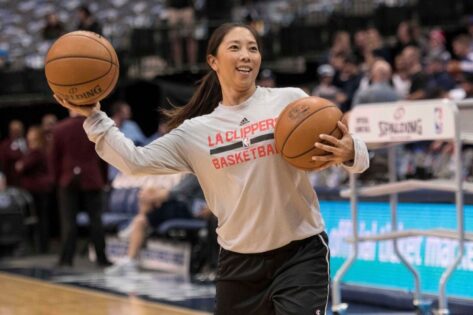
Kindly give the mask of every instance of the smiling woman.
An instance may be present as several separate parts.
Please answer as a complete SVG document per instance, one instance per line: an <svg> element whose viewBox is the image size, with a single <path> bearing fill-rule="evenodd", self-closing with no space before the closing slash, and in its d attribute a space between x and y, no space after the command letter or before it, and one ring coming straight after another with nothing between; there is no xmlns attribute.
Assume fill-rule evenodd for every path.
<svg viewBox="0 0 473 315"><path fill-rule="evenodd" d="M317 197L306 172L295 168L285 161L275 148L274 135L275 121L287 105L308 95L299 88L265 88L257 86L255 82L261 63L261 43L255 31L245 24L222 24L211 36L207 50L208 74L204 76L189 103L166 112L170 118L169 125L174 129L145 147L137 147L114 127L114 122L101 111L98 103L91 107L75 106L57 97L63 106L87 116L84 126L90 140L96 143L96 150L101 157L124 173L133 174L164 174L190 171L197 176L210 209L218 218L218 242L221 247L216 286L216 315L259 314L326 314L329 285L329 257L328 240ZM365 143L345 132L337 143L328 143L321 148L328 152L327 159L335 161L351 172L363 172L370 164Z"/></svg>

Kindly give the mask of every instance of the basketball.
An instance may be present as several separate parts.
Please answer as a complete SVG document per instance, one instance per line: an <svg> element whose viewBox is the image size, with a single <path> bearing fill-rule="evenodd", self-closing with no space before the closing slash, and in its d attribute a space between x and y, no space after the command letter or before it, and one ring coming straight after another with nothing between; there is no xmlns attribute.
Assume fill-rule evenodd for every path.
<svg viewBox="0 0 473 315"><path fill-rule="evenodd" d="M340 139L343 135L337 126L337 122L342 119L343 114L335 104L323 98L315 97L306 97L297 100L289 104L281 113L278 118L275 128L275 141L277 149L285 160L297 168L305 170L316 170L324 166L327 162L313 161L311 156L324 155L328 154L327 152L315 147L314 144L320 141L319 134L328 134Z"/></svg>
<svg viewBox="0 0 473 315"><path fill-rule="evenodd" d="M45 60L45 73L48 84L54 93L76 105L86 105L93 104L103 99L109 95L114 88L117 82L119 74L119 65L117 55L112 45L102 36L93 32L83 31L73 31L62 36L50 47Z"/></svg>

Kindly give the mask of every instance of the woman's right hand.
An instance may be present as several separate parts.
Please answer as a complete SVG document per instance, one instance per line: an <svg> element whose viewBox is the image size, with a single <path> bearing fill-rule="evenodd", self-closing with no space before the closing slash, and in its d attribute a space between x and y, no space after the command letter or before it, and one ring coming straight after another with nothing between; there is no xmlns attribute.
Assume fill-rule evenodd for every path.
<svg viewBox="0 0 473 315"><path fill-rule="evenodd" d="M88 105L75 105L66 100L58 95L54 94L53 96L60 105L66 108L71 111L83 116L87 117L91 115L95 112L100 111L100 103L98 102L94 104Z"/></svg>

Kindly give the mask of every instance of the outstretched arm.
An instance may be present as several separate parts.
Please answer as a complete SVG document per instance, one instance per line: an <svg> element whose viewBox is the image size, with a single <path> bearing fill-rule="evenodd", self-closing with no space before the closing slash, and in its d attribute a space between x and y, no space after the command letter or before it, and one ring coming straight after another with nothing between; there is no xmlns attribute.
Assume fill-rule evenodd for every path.
<svg viewBox="0 0 473 315"><path fill-rule="evenodd" d="M144 147L138 147L130 139L126 138L115 125L114 121L107 116L104 112L100 111L100 103L88 106L78 106L60 98L55 95L56 100L63 106L68 109L79 114L88 117L84 122L84 128L90 141L94 142L96 151L101 158L118 169L125 174L134 175L167 174L182 172L191 172L193 171L188 161L187 142L183 130L175 130Z"/></svg>

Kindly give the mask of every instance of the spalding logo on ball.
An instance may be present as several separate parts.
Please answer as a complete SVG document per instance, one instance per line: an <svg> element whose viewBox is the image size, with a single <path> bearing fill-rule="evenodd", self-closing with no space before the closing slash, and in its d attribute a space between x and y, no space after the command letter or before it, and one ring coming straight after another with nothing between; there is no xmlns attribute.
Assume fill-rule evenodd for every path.
<svg viewBox="0 0 473 315"><path fill-rule="evenodd" d="M305 170L316 170L324 166L327 162L312 161L312 156L323 155L329 154L327 152L315 147L315 143L320 141L319 134L328 134L340 139L343 135L338 127L337 122L342 119L343 114L336 105L326 99L318 97L306 97L297 100L289 104L281 113L278 118L275 128L275 141L277 150L287 162L296 167Z"/></svg>
<svg viewBox="0 0 473 315"><path fill-rule="evenodd" d="M74 104L79 105L86 105L93 104L107 97L113 90L118 80L119 74L119 64L117 55L112 45L102 35L87 31L74 31L61 36L50 48L45 59L45 73L48 84L54 93Z"/></svg>

